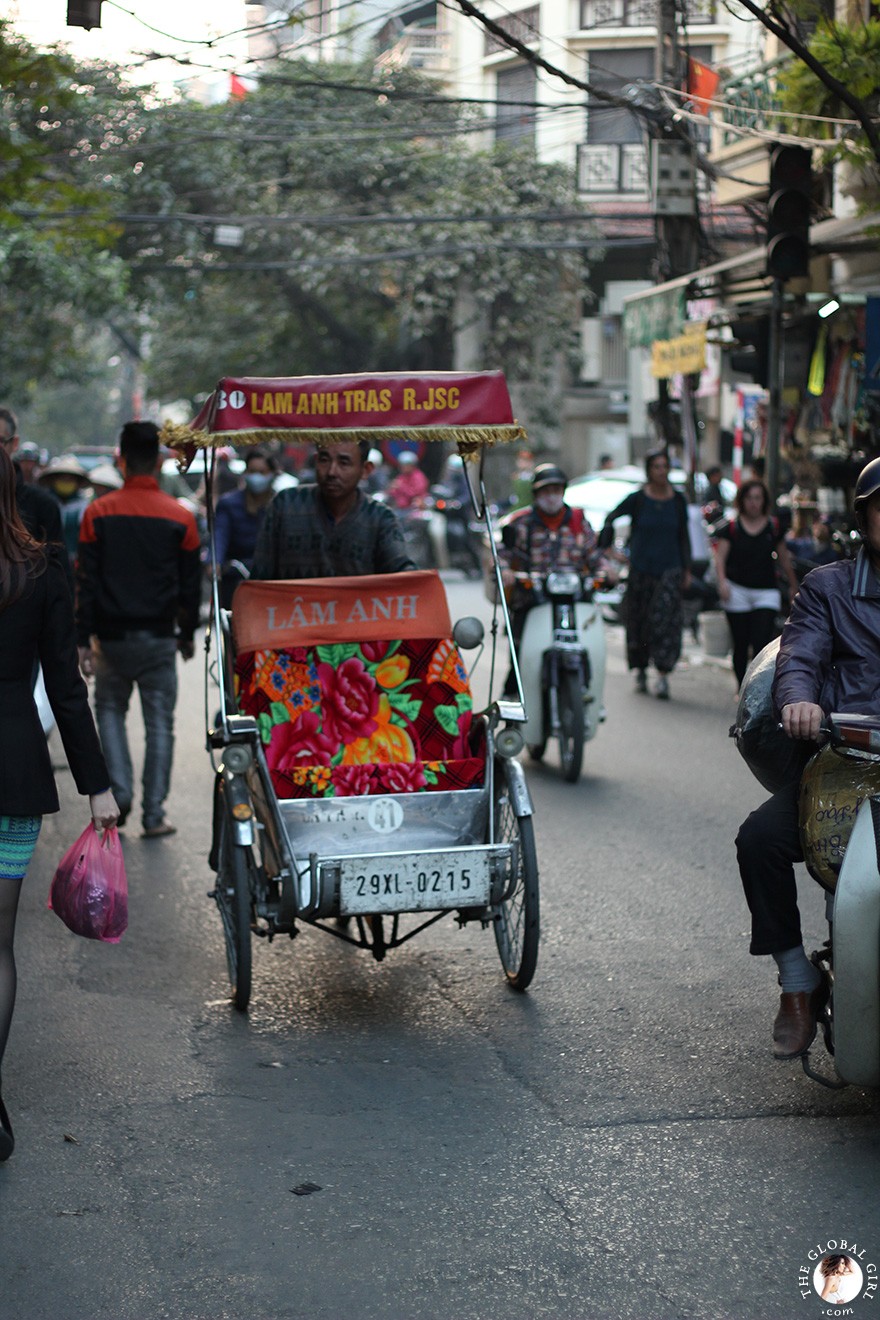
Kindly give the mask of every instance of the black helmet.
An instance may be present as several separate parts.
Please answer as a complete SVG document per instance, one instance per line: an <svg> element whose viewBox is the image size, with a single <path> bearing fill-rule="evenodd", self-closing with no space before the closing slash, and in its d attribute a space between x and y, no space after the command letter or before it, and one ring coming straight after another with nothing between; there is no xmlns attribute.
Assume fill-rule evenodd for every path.
<svg viewBox="0 0 880 1320"><path fill-rule="evenodd" d="M550 463L542 463L535 468L532 481L533 491L537 491L544 487L551 485L558 485L567 486L568 482L567 476L558 465Z"/></svg>
<svg viewBox="0 0 880 1320"><path fill-rule="evenodd" d="M866 501L880 489L880 458L875 458L863 468L856 482L854 502L854 507L857 511Z"/></svg>

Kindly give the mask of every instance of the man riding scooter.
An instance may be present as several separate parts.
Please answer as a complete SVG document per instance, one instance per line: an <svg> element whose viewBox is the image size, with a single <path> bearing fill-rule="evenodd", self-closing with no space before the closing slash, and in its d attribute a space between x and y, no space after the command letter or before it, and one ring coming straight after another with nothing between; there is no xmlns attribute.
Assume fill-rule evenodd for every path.
<svg viewBox="0 0 880 1320"><path fill-rule="evenodd" d="M781 638L773 686L773 703L786 735L805 744L816 744L823 719L830 713L876 714L880 687L880 458L864 467L855 486L854 512L863 543L856 560L840 561L814 569L803 580ZM793 863L803 860L798 815L799 777L794 777L743 822L737 838L739 868L752 919L751 954L772 956L777 965L782 993L773 1033L773 1055L786 1061L804 1055L815 1037L818 1017L829 995L825 977L809 960L803 947Z"/></svg>
<svg viewBox="0 0 880 1320"><path fill-rule="evenodd" d="M502 581L508 594L514 645L518 646L521 640L527 614L535 603L535 595L518 581L516 574L544 575L558 569L573 569L582 576L591 573L601 557L596 534L582 511L566 505L564 497L568 479L560 467L549 462L540 464L535 468L532 479L533 505L518 510L510 517L503 529L499 558L502 568ZM516 696L516 683L512 667L506 679L504 695Z"/></svg>

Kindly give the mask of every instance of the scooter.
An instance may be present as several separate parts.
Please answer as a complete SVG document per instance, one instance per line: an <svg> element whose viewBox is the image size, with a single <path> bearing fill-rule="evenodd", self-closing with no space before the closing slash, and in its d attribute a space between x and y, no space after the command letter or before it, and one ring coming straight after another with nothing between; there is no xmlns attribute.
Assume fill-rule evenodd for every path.
<svg viewBox="0 0 880 1320"><path fill-rule="evenodd" d="M480 579L483 573L480 552L482 525L471 520L470 509L454 496L450 488L439 484L431 488L434 512L432 524L432 539L435 543L435 556L440 567L457 569L470 579Z"/></svg>
<svg viewBox="0 0 880 1320"><path fill-rule="evenodd" d="M828 942L810 958L827 977L832 991L820 1022L827 1051L833 1056L837 1079L830 1079L813 1069L807 1053L801 1063L809 1077L833 1089L848 1084L880 1089L880 716L833 714L828 719L828 745L813 757L803 774L801 794L801 827L807 868L827 891L830 910Z"/></svg>
<svg viewBox="0 0 880 1320"><path fill-rule="evenodd" d="M403 530L404 541L409 555L419 568L435 568L435 557L431 536L431 522L434 515L430 507L411 507L404 509L394 508Z"/></svg>
<svg viewBox="0 0 880 1320"><path fill-rule="evenodd" d="M594 737L606 714L603 706L606 656L604 621L594 595L594 580L568 569L553 571L542 577L516 573L517 584L526 592L533 593L534 604L527 613L517 655L527 720L521 731L532 760L541 761L550 738L558 739L562 775L566 782L575 783L581 775L584 744Z"/></svg>

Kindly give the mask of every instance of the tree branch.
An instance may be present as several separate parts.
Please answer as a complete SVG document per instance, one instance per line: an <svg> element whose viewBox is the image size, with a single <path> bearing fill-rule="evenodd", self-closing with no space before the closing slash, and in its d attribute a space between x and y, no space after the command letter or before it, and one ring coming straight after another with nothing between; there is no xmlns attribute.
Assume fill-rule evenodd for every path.
<svg viewBox="0 0 880 1320"><path fill-rule="evenodd" d="M876 161L880 166L880 132L862 100L856 96L823 65L790 29L778 22L751 0L737 0L740 4L802 61L827 88L845 105L849 108L863 129Z"/></svg>

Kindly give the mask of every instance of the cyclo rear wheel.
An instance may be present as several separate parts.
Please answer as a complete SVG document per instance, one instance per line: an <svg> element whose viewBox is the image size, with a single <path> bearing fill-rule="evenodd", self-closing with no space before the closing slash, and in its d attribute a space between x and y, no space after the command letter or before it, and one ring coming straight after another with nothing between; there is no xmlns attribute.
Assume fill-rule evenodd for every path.
<svg viewBox="0 0 880 1320"><path fill-rule="evenodd" d="M507 979L512 988L523 991L528 987L536 970L540 932L538 864L533 825L531 816L517 815L510 792L504 763L496 766L496 775L493 808L496 842L518 843L518 857L513 891L510 897L493 907L493 926L500 959Z"/></svg>
<svg viewBox="0 0 880 1320"><path fill-rule="evenodd" d="M584 720L583 695L579 673L568 671L562 674L558 694L560 730L559 737L560 758L563 777L566 782L575 783L580 776L582 767L585 731Z"/></svg>
<svg viewBox="0 0 880 1320"><path fill-rule="evenodd" d="M247 849L234 843L230 822L226 810L220 813L217 880L214 892L223 927L230 984L235 1008L242 1012L247 1009L251 993L252 973L251 916L252 909L251 874Z"/></svg>

